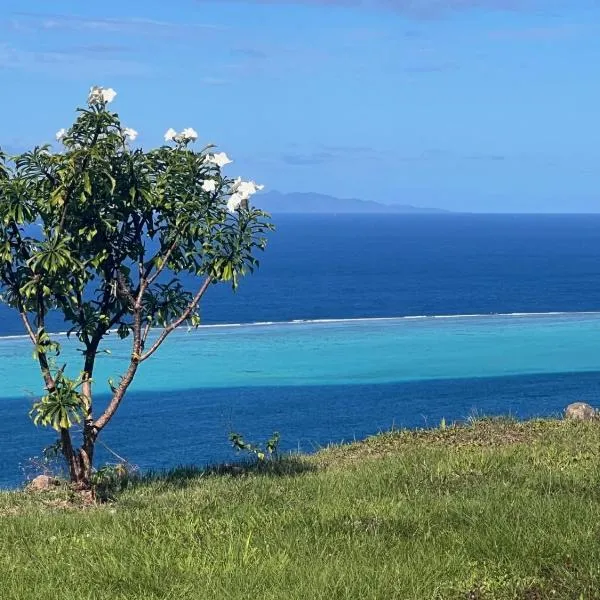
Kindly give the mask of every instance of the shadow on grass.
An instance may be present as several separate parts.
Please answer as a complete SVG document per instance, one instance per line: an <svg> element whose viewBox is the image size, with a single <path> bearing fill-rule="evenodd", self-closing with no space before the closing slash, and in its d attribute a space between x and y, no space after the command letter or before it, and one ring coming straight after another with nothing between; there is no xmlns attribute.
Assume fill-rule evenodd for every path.
<svg viewBox="0 0 600 600"><path fill-rule="evenodd" d="M264 461L245 460L229 464L221 464L204 467L192 466L180 466L169 470L161 471L147 472L137 477L132 478L129 482L129 488L142 486L150 484L157 484L176 489L182 489L194 484L201 479L209 477L244 477L248 476L279 477L293 477L317 470L317 467L299 456L290 455Z"/></svg>

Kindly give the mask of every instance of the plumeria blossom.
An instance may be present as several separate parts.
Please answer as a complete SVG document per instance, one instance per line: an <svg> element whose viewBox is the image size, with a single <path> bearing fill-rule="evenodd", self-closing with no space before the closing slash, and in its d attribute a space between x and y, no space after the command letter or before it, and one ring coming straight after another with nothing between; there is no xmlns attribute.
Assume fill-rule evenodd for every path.
<svg viewBox="0 0 600 600"><path fill-rule="evenodd" d="M165 133L164 138L166 142L173 141L177 143L182 143L193 142L197 140L198 136L197 131L192 128L186 128L179 133L175 130L173 128L169 128Z"/></svg>
<svg viewBox="0 0 600 600"><path fill-rule="evenodd" d="M210 179L208 180L204 180L201 187L204 191L209 192L215 192L217 187L217 182L214 180Z"/></svg>
<svg viewBox="0 0 600 600"><path fill-rule="evenodd" d="M111 88L105 88L98 86L93 86L90 90L89 94L88 99L89 104L96 104L105 103L107 104L113 101L117 94L115 90Z"/></svg>
<svg viewBox="0 0 600 600"><path fill-rule="evenodd" d="M227 203L227 210L231 213L235 212L240 206L243 201L248 199L242 196L242 195L238 193L232 194Z"/></svg>
<svg viewBox="0 0 600 600"><path fill-rule="evenodd" d="M135 141L139 134L137 130L136 130L132 128L128 127L123 130L123 133L127 139L128 138L131 141Z"/></svg>
<svg viewBox="0 0 600 600"><path fill-rule="evenodd" d="M164 137L165 142L173 141L176 138L177 134L176 130L172 128L170 128L165 132Z"/></svg>
<svg viewBox="0 0 600 600"><path fill-rule="evenodd" d="M244 198L248 198L255 193L264 189L264 185L259 185L252 181L236 181L236 193L241 194Z"/></svg>
<svg viewBox="0 0 600 600"><path fill-rule="evenodd" d="M68 131L64 128L62 128L58 131L57 131L55 136L57 141L61 141L65 136L67 132Z"/></svg>
<svg viewBox="0 0 600 600"><path fill-rule="evenodd" d="M111 88L107 88L109 89L102 89L102 95L104 102L109 103L113 101L117 94L115 90Z"/></svg>
<svg viewBox="0 0 600 600"><path fill-rule="evenodd" d="M220 168L224 166L233 162L227 155L224 151L220 153L212 154L207 154L206 161L215 165Z"/></svg>
<svg viewBox="0 0 600 600"><path fill-rule="evenodd" d="M135 129L131 128L125 128L124 130L123 128L123 133L126 138L131 141L135 141L138 135L138 133Z"/></svg>
<svg viewBox="0 0 600 600"><path fill-rule="evenodd" d="M252 181L243 181L239 177L232 183L232 188L233 192L228 201L227 208L229 212L233 212L238 209L243 202L248 200L252 195L265 188L263 185L259 185Z"/></svg>
<svg viewBox="0 0 600 600"><path fill-rule="evenodd" d="M88 99L89 104L95 104L99 103L103 101L102 90L99 86L94 86L90 88Z"/></svg>
<svg viewBox="0 0 600 600"><path fill-rule="evenodd" d="M190 141L194 142L193 141L197 140L198 137L198 133L192 128L185 128L179 135L183 140Z"/></svg>

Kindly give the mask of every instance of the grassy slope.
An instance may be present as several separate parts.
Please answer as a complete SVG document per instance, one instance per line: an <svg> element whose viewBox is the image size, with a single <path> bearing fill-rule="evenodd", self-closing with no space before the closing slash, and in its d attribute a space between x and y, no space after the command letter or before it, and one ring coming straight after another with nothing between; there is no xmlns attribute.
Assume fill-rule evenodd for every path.
<svg viewBox="0 0 600 600"><path fill-rule="evenodd" d="M492 598L600 598L600 425L553 421L509 422L481 420L463 428L382 435L354 445L329 449L315 456L282 463L265 472L202 474L185 471L139 484L123 493L116 503L81 510L64 506L55 495L0 494L0 596L3 600L162 599L247 598L274 599L349 598L365 599Z"/></svg>

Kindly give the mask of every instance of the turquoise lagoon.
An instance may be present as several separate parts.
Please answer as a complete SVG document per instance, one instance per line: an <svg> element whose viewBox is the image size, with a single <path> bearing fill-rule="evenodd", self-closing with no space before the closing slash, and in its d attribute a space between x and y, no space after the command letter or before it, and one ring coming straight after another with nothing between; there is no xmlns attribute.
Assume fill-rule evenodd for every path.
<svg viewBox="0 0 600 600"><path fill-rule="evenodd" d="M235 430L253 439L264 440L275 428L281 432L285 449L311 450L330 442L353 439L396 425L432 425L444 418L461 420L473 412L512 413L522 416L554 414L570 401L583 397L593 402L600 389L600 313L552 313L473 316L389 318L210 326L175 332L154 357L140 367L139 375L114 422L107 429L103 438L107 445L142 468L163 468L183 463L201 463L231 459L226 434ZM22 477L22 467L54 435L49 431L40 436L25 416L32 400L42 389L27 337L0 337L0 397L5 409L0 426L0 486L14 486ZM116 380L126 367L129 343L110 336L105 347L110 353L100 355L94 381L102 404L109 377ZM76 341L60 335L63 349L58 362L74 375L80 365Z"/></svg>
<svg viewBox="0 0 600 600"><path fill-rule="evenodd" d="M567 314L554 313L541 315L516 315L421 317L211 326L174 332L153 358L141 366L132 391L175 391L189 389L382 383L448 378L490 377L508 375L596 371L600 366L600 313ZM0 337L0 398L36 395L40 390L39 374L31 355L31 344L26 337ZM98 392L109 391L106 382L111 377L115 380L126 368L130 343L111 336L104 347L111 353L99 355L95 377ZM57 364L67 364L72 375L76 375L80 362L76 341L63 335L56 335L63 348Z"/></svg>

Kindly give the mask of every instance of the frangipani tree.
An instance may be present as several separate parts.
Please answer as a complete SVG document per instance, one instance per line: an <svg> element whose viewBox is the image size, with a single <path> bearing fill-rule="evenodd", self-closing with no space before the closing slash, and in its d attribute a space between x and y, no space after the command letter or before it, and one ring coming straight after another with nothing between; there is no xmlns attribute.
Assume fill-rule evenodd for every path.
<svg viewBox="0 0 600 600"><path fill-rule="evenodd" d="M111 88L92 87L86 107L79 109L73 125L56 133L62 151L55 153L49 145L9 158L0 151L0 276L2 300L18 312L34 349L46 392L33 406L31 414L35 423L56 428L72 482L82 489L89 488L96 440L115 414L142 363L152 357L167 337L180 325L199 325L199 303L211 285L227 281L235 288L242 277L258 265L256 254L266 246L265 234L271 227L267 213L251 206L249 199L261 187L252 182L228 179L221 171L230 161L225 153L212 153L212 145L195 152L191 147L199 135L192 129L166 131L164 146L148 151L130 147L138 132L122 125L119 116L108 108L116 94ZM101 413L95 412L93 390L106 383L94 381L94 365L107 335L117 335L131 344L128 365L117 382L108 382L111 399ZM81 374L73 380L57 362L60 345L45 326L50 311L60 312L82 346ZM73 424L81 424L82 438L75 444ZM193 290L184 287L182 275L197 282Z"/></svg>

